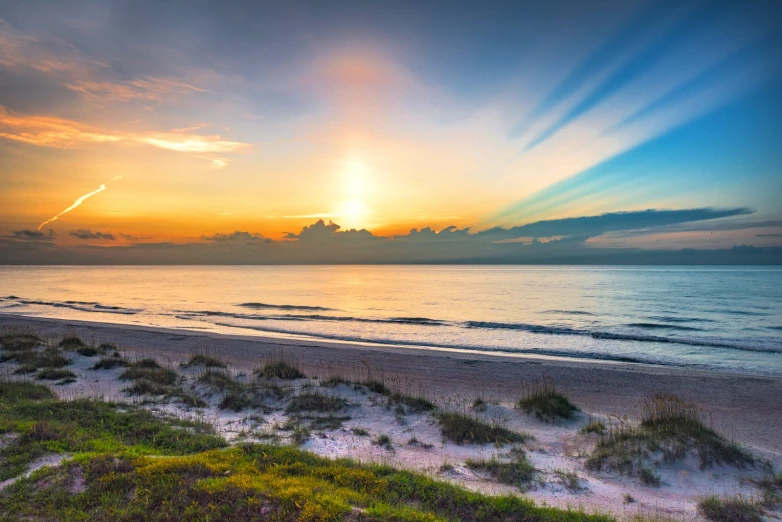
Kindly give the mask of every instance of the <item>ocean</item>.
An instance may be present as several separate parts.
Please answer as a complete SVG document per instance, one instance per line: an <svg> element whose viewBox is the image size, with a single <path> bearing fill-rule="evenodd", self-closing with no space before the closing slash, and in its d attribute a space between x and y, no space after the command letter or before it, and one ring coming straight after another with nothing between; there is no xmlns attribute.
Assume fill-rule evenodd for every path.
<svg viewBox="0 0 782 522"><path fill-rule="evenodd" d="M782 267L420 266L276 266L12 267L0 267L0 313L185 329L247 335L288 336L397 345L634 362L765 375L782 375Z"/></svg>

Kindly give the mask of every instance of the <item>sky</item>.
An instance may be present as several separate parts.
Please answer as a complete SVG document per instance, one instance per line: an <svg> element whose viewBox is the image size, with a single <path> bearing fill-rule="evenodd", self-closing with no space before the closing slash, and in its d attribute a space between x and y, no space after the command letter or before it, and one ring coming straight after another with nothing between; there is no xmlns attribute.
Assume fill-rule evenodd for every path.
<svg viewBox="0 0 782 522"><path fill-rule="evenodd" d="M556 0L527 2L174 0L0 0L0 263L130 263L636 262L705 263L782 262L782 3L775 1Z"/></svg>

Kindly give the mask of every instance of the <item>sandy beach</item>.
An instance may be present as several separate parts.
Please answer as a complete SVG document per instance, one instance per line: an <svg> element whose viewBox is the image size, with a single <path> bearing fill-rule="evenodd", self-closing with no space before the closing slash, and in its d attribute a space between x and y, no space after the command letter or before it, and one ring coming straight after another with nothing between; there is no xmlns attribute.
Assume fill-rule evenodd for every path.
<svg viewBox="0 0 782 522"><path fill-rule="evenodd" d="M662 487L647 487L628 477L614 473L585 471L583 462L598 438L593 434L583 434L578 430L596 419L610 424L625 416L631 422L640 418L642 400L663 392L697 403L717 431L778 467L782 464L782 379L633 364L475 353L467 351L421 349L380 345L331 342L299 338L248 337L114 324L0 315L0 327L22 327L34 330L43 338L58 339L68 332L92 344L114 343L126 358L151 357L195 383L199 372L181 369L193 354L207 354L228 363L231 375L242 381L265 361L280 357L295 363L309 378L295 385L298 393L335 376L358 381L370 374L408 393L424 396L443 409L470 411L477 397L488 403L477 415L534 437L524 446L539 475L537 484L523 493L540 502L563 507L582 507L588 511L630 516L640 512L657 512L697 521L696 498L706 494L758 494L748 483L760 471L719 466L704 472L691 460L660 469ZM516 488L495 483L464 465L469 459L502 457L504 450L493 445L459 445L445 441L433 416L412 411L401 417L371 392L340 385L322 390L351 405L344 423L337 429L325 429L302 444L302 448L324 456L383 462L428 473L486 493L508 493ZM514 408L526 385L542 379L550 381L582 410L574 421L544 423ZM126 397L117 378L121 370L91 371L95 358L74 356L71 367L78 377L75 383L52 387L63 397L98 396L113 400L139 400ZM212 399L198 414L216 425L227 439L239 440L261 427L247 411L238 413L221 410ZM290 419L280 411L264 414L263 430L266 434ZM394 443L394 450L383 449L367 438L355 435L361 431L388 435ZM579 477L577 488L565 488L560 477L567 471ZM192 415L174 404L159 404L152 407L168 413ZM13 367L3 362L0 371L12 377ZM193 383L190 389L203 395L205 389ZM631 494L632 505L622 500Z"/></svg>
<svg viewBox="0 0 782 522"><path fill-rule="evenodd" d="M550 378L585 410L599 414L638 417L640 401L657 393L670 393L695 402L712 414L715 426L729 437L769 453L770 458L782 452L782 379L635 364L562 359L532 356L488 355L481 353L438 350L275 337L222 335L184 330L172 330L104 323L20 317L0 314L0 326L15 325L28 326L57 337L66 331L74 331L85 339L95 338L116 343L127 351L153 355L178 363L184 361L193 353L206 352L220 357L239 368L253 369L263 359L280 352L297 361L308 375L325 377L342 372L360 371L365 366L398 377L416 387L421 384L428 395L472 402L478 396L512 402L518 397L524 384L543 377Z"/></svg>

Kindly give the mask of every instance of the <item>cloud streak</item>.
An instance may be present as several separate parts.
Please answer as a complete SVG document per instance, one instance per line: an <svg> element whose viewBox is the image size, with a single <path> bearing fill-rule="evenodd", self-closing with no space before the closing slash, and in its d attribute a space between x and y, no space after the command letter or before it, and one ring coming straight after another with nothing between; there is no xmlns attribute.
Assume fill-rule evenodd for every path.
<svg viewBox="0 0 782 522"><path fill-rule="evenodd" d="M95 190L76 199L73 204L58 214L40 224L37 228L39 232L42 228L42 227L55 221L65 214L73 210L79 206L87 199L105 190L106 190L106 184L101 184L98 189ZM117 180L123 176L118 176L109 181Z"/></svg>

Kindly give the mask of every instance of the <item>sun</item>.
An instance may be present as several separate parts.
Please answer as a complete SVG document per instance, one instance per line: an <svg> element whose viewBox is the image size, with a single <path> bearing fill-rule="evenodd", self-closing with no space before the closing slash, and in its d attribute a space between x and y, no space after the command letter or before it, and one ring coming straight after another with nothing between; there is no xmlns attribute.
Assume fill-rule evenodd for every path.
<svg viewBox="0 0 782 522"><path fill-rule="evenodd" d="M356 199L352 199L341 202L339 213L339 223L343 229L359 229L365 227L367 214L368 214L366 205L363 201Z"/></svg>
<svg viewBox="0 0 782 522"><path fill-rule="evenodd" d="M339 221L338 222L344 229L365 228L369 210L367 204L368 188L370 173L369 167L363 160L354 158L345 162L342 169L343 199L339 204L337 213Z"/></svg>

